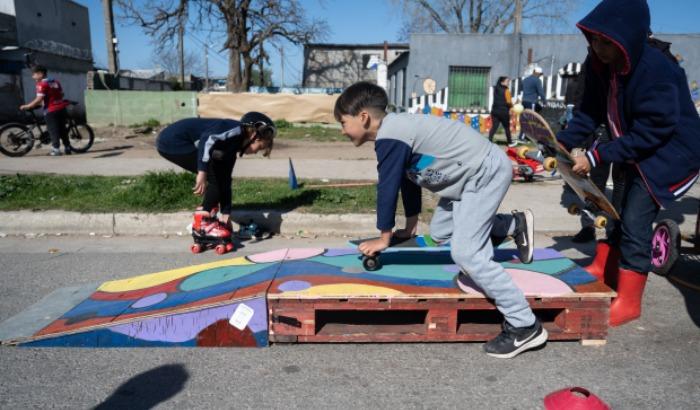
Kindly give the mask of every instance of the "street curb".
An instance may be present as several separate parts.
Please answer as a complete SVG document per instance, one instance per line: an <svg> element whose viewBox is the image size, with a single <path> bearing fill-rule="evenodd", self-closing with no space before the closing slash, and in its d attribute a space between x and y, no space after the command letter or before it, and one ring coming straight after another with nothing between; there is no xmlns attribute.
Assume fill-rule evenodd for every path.
<svg viewBox="0 0 700 410"><path fill-rule="evenodd" d="M192 221L192 212L160 213L86 213L60 211L23 211L0 212L0 235L18 235L33 236L43 234L60 235L121 236L140 236L189 235L187 227ZM296 212L262 211L233 211L233 222L246 224L253 221L275 233L286 235L303 235L334 236L341 235L360 236L377 235L376 216L372 214L316 214ZM397 226L403 226L404 218L397 215ZM427 231L427 226L421 223L420 230Z"/></svg>

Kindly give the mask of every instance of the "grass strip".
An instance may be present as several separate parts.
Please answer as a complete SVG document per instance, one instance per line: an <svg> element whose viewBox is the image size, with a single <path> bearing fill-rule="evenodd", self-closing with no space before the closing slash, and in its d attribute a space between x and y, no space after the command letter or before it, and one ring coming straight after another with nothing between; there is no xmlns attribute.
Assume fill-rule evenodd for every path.
<svg viewBox="0 0 700 410"><path fill-rule="evenodd" d="M110 176L22 175L0 176L0 210L60 210L82 212L161 212L192 211L202 200L193 195L194 175L186 173L166 172L154 172L138 177ZM236 178L233 182L234 209L269 209L329 214L348 213L373 213L376 205L376 189L374 185L353 187L330 187L304 188L304 184L311 185L320 184L320 181L303 181L299 189L291 190L286 179Z"/></svg>

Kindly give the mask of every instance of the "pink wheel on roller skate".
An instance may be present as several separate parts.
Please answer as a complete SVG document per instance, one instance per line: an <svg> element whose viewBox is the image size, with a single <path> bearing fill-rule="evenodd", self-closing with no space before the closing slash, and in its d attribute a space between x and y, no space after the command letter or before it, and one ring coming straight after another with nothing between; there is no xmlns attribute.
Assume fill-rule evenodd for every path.
<svg viewBox="0 0 700 410"><path fill-rule="evenodd" d="M202 252L202 248L201 245L197 244L192 244L190 248L190 249L193 254L197 254Z"/></svg>
<svg viewBox="0 0 700 410"><path fill-rule="evenodd" d="M234 249L234 245L232 243L228 243L227 245L226 243L226 251L229 252L233 251Z"/></svg>
<svg viewBox="0 0 700 410"><path fill-rule="evenodd" d="M222 255L226 253L226 246L224 245L217 245L215 249L215 251L218 255Z"/></svg>
<svg viewBox="0 0 700 410"><path fill-rule="evenodd" d="M680 246L680 232L678 226L674 221L666 219L659 222L654 230L652 238L652 247L651 256L652 270L659 275L666 276L670 271L679 256Z"/></svg>

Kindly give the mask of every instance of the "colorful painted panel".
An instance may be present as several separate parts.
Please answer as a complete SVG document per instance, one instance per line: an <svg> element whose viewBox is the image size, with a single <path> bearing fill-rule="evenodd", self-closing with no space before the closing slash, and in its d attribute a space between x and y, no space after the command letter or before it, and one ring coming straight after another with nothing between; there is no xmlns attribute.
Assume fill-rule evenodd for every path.
<svg viewBox="0 0 700 410"><path fill-rule="evenodd" d="M150 274L102 284L94 293L33 335L33 339L42 338L30 344L35 345L124 346L205 346L216 345L263 346L267 344L267 314L265 306L266 291L287 253L286 248L271 257L265 254L237 258ZM242 330L236 330L228 321L241 303L252 311L251 324Z"/></svg>
<svg viewBox="0 0 700 410"><path fill-rule="evenodd" d="M456 298L473 297L485 297L476 283L471 286L472 292L465 294L456 288L453 281L460 268L452 261L449 249L427 251L413 248L381 253L382 268L369 273L363 269L359 252L355 249L329 249L321 255L302 260L285 261L275 277L268 294L270 298L323 298L368 297L388 298L405 297L452 297ZM496 249L495 260L501 263L527 297L578 297L587 292L610 293L609 289L572 261L552 249L537 249L534 254L534 263L522 264L517 258L517 251L513 249Z"/></svg>
<svg viewBox="0 0 700 410"><path fill-rule="evenodd" d="M485 298L476 283L466 294L456 288L453 281L460 268L452 262L449 247L428 249L414 248L397 249L382 254L382 269L371 272L363 270L360 254L356 248L328 249L318 248L284 249L104 283L91 293L85 291L57 292L56 295L73 295L74 306L43 300L27 311L38 312L51 306L59 306L51 315L56 319L38 331L28 325L18 330L22 323L35 323L35 314L16 320L7 327L9 333L0 334L3 341L28 346L73 346L96 347L121 346L265 346L268 342L268 323L267 300L297 298L399 298L404 297L437 298ZM496 249L495 260L501 264L528 297L559 297L614 296L613 292L573 262L552 249L535 249L533 264L519 263L514 249Z"/></svg>

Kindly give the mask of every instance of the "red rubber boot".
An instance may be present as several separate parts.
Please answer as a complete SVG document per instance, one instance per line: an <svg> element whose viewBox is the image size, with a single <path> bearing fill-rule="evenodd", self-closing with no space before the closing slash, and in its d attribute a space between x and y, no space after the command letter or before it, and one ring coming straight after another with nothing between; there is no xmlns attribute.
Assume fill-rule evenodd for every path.
<svg viewBox="0 0 700 410"><path fill-rule="evenodd" d="M617 292L617 296L613 301L610 308L610 326L618 326L639 318L641 314L641 307L642 297L648 276L647 274L619 268Z"/></svg>
<svg viewBox="0 0 700 410"><path fill-rule="evenodd" d="M599 280L604 282L605 284L614 289L617 284L617 278L618 266L620 258L620 253L619 248L614 247L605 241L598 241L596 245L596 250L594 259L592 263L584 268L588 272Z"/></svg>

